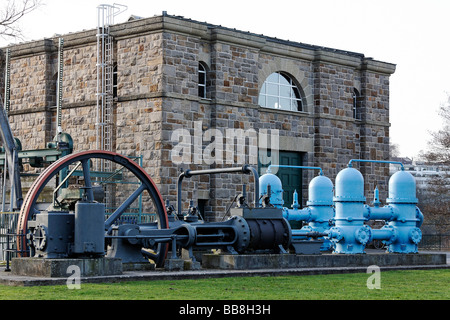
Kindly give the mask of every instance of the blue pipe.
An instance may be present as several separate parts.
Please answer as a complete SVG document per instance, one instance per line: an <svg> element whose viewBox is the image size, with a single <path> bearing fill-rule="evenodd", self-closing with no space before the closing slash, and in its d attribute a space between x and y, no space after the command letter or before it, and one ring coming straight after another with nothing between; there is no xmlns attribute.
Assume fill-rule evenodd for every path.
<svg viewBox="0 0 450 320"><path fill-rule="evenodd" d="M311 212L311 208L307 207L303 209L290 209L283 207L283 217L289 221L303 221L310 222L311 220L312 213Z"/></svg>
<svg viewBox="0 0 450 320"><path fill-rule="evenodd" d="M417 206L416 209L416 216L417 220L416 223L416 227L420 228L422 226L424 218L423 214L419 208Z"/></svg>
<svg viewBox="0 0 450 320"><path fill-rule="evenodd" d="M363 162L380 163L384 163L397 164L401 166L401 170L404 171L404 167L402 163L401 162L393 161L389 161L375 160L371 160L355 159L351 159L348 164L348 167L351 168L352 166L352 162Z"/></svg>
<svg viewBox="0 0 450 320"><path fill-rule="evenodd" d="M270 168L272 167L285 168L291 168L302 169L306 169L319 170L320 171L319 175L323 176L323 172L321 168L319 167L301 166L282 165L269 165L266 172L268 173L272 173L271 172Z"/></svg>
<svg viewBox="0 0 450 320"><path fill-rule="evenodd" d="M388 241L394 237L395 235L395 230L394 228L384 227L380 229L372 229L372 231L371 236L372 236L371 240L383 240Z"/></svg>
<svg viewBox="0 0 450 320"><path fill-rule="evenodd" d="M398 215L398 211L397 209L393 207L388 205L383 207L371 207L367 205L364 205L364 217L368 220L383 220L390 221L395 219Z"/></svg>

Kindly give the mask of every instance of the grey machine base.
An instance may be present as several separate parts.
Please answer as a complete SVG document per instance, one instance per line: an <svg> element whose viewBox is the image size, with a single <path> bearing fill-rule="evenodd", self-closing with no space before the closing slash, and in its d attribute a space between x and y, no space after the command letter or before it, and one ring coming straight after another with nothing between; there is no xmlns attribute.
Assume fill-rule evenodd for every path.
<svg viewBox="0 0 450 320"><path fill-rule="evenodd" d="M122 274L123 270L121 258L69 259L58 259L36 258L13 258L11 262L12 275L23 276L46 277L67 277L74 273L74 270L79 272L81 277L95 276L118 275Z"/></svg>
<svg viewBox="0 0 450 320"><path fill-rule="evenodd" d="M390 266L437 265L446 264L446 254L440 254L424 253L410 254L376 253L378 254L344 254L301 255L289 254L253 254L249 255L207 254L203 255L202 268L207 269L227 269L240 270L257 269L280 268L285 268L344 267L365 267L373 265L382 266Z"/></svg>

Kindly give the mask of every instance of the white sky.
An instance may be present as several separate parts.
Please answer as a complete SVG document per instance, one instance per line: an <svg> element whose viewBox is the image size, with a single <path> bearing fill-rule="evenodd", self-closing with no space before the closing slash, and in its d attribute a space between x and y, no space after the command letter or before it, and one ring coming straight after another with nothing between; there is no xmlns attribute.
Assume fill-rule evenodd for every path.
<svg viewBox="0 0 450 320"><path fill-rule="evenodd" d="M396 72L391 76L390 89L390 103L391 141L399 146L401 156L415 157L420 150L425 150L430 137L429 132L443 127L437 112L439 108L447 99L447 94L450 90L448 79L450 72L450 41L446 40L450 10L450 1L446 0L281 0L231 0L223 1L201 0L165 0L161 1L127 0L117 0L116 3L128 6L127 11L116 17L115 23L125 22L131 14L143 17L161 15L162 11L167 11L169 15L178 15L195 20L293 41L362 53L377 60L397 64ZM104 3L113 4L113 1L76 0L78 1L44 0L45 5L22 19L21 26L27 40L37 40L57 34L64 34L96 28L97 24L97 5ZM0 39L0 48L12 42Z"/></svg>

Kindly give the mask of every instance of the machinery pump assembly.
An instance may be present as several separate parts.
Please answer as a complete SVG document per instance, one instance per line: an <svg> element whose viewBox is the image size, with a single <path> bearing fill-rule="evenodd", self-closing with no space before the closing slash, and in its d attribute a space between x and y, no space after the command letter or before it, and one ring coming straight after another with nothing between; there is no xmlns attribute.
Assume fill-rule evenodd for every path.
<svg viewBox="0 0 450 320"><path fill-rule="evenodd" d="M192 171L187 169L179 175L177 189L177 208L165 201L150 176L134 161L124 156L108 151L87 151L64 156L47 167L34 182L21 205L17 234L24 234L17 241L18 251L22 257L60 258L109 257L121 258L123 263L152 262L158 267L162 267L167 259L176 259L184 250L194 262L195 252L209 250L234 254L263 253L281 254L292 253L306 253L363 254L368 243L374 240L383 241L389 253L416 253L421 239L420 227L424 217L417 207L415 179L403 169L392 175L389 181L389 196L386 200L387 204L381 208L376 188L373 206L365 205L364 178L358 170L352 167L353 160L336 176L335 184L318 167L291 167L321 171L309 182L307 206L302 209L298 199L298 193L294 192L292 205L288 209L283 200L283 187L280 179L270 171L275 166L269 166L267 172L259 177L255 169L247 165L241 167ZM220 221L206 222L191 198L187 213L182 210L183 181L197 175L214 175L223 173L253 175L253 194L247 194L247 185L243 186L242 193L236 196L234 206L228 208L227 217ZM125 169L136 181L132 188L120 190L118 198L120 204L111 212L107 213L105 204L100 201L105 194L95 178L99 173L92 170L95 161L109 161L119 167L122 176ZM148 198L144 203L149 204L154 213L152 221L132 222L123 219L132 205L144 196ZM53 202L44 204L40 200L51 184L53 189ZM371 220L383 220L385 225L377 230L366 224ZM290 226L293 221L302 223L302 227L297 229ZM78 181L78 187L69 186L70 181Z"/></svg>
<svg viewBox="0 0 450 320"><path fill-rule="evenodd" d="M387 252L396 253L418 253L418 244L422 238L420 227L423 221L423 215L417 206L415 178L401 166L401 170L393 174L389 181L389 198L385 201L389 204L380 208L378 196L380 192L375 188L374 206L365 205L366 199L364 195L364 179L362 174L356 169L352 167L352 162L366 162L385 163L390 161L362 160L351 160L346 168L340 171L336 177L334 189L331 180L323 176L322 172L309 183L309 199L307 203L308 207L299 210L295 193L292 209L283 208L284 217L290 221L302 221L308 224L299 230L292 230L293 237L308 239L316 232L316 238L322 238L324 242L321 247L321 251L331 250L335 253L349 254L364 253L367 244L373 240L381 240L387 247ZM262 187L260 194L273 200L275 206L281 207L283 203L279 195L283 193L279 179L270 172L260 177ZM384 220L385 224L381 229L374 229L365 223L371 220Z"/></svg>

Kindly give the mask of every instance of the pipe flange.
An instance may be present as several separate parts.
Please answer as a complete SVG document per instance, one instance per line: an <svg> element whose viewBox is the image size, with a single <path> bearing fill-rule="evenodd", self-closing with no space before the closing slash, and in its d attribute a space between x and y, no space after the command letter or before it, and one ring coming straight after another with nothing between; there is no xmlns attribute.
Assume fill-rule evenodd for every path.
<svg viewBox="0 0 450 320"><path fill-rule="evenodd" d="M386 229L391 230L391 235L389 239L382 240L382 242L386 245L394 244L398 237L398 231L396 227L390 225L386 225L381 228L382 229Z"/></svg>
<svg viewBox="0 0 450 320"><path fill-rule="evenodd" d="M369 242L372 237L372 235L371 228L367 226L362 226L364 227L358 228L355 232L355 238L359 243L364 245L368 242Z"/></svg>
<svg viewBox="0 0 450 320"><path fill-rule="evenodd" d="M414 244L418 244L421 241L422 237L422 233L420 229L418 228L412 228L409 232L409 238Z"/></svg>
<svg viewBox="0 0 450 320"><path fill-rule="evenodd" d="M236 231L236 234L237 238L235 244L233 246L236 251L240 253L245 251L248 247L250 243L250 239L251 235L250 232L250 228L247 222L243 217L239 216L234 216L229 220L231 220L234 227Z"/></svg>
<svg viewBox="0 0 450 320"><path fill-rule="evenodd" d="M330 228L328 233L329 233L328 237L331 241L336 242L338 242L344 239L344 236L339 227L333 227L331 228Z"/></svg>

